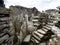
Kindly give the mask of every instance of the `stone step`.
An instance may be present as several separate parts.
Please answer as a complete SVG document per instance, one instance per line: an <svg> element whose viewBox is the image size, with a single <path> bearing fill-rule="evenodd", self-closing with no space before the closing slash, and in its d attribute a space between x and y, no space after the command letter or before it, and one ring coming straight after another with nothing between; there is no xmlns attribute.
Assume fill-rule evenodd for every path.
<svg viewBox="0 0 60 45"><path fill-rule="evenodd" d="M49 31L45 28L42 28L42 30L44 30L45 32Z"/></svg>
<svg viewBox="0 0 60 45"><path fill-rule="evenodd" d="M40 29L36 31L40 33L42 34L45 34L46 32L44 30Z"/></svg>
<svg viewBox="0 0 60 45"><path fill-rule="evenodd" d="M41 38L43 37L43 34L41 34L36 31L32 34L34 34Z"/></svg>
<svg viewBox="0 0 60 45"><path fill-rule="evenodd" d="M40 40L40 37L34 34L33 33L33 37L37 39L38 40Z"/></svg>
<svg viewBox="0 0 60 45"><path fill-rule="evenodd" d="M42 27L48 30L50 30L52 28L45 26Z"/></svg>
<svg viewBox="0 0 60 45"><path fill-rule="evenodd" d="M32 39L31 40L36 43L38 43L40 42L36 39L32 37Z"/></svg>
<svg viewBox="0 0 60 45"><path fill-rule="evenodd" d="M39 18L39 16L33 16L33 18Z"/></svg>
<svg viewBox="0 0 60 45"><path fill-rule="evenodd" d="M34 19L31 21L38 22L38 19Z"/></svg>
<svg viewBox="0 0 60 45"><path fill-rule="evenodd" d="M35 26L36 26L40 25L37 23L32 24Z"/></svg>
<svg viewBox="0 0 60 45"><path fill-rule="evenodd" d="M52 26L47 24L46 26L48 27L52 27Z"/></svg>
<svg viewBox="0 0 60 45"><path fill-rule="evenodd" d="M47 24L53 26L53 23L48 22Z"/></svg>

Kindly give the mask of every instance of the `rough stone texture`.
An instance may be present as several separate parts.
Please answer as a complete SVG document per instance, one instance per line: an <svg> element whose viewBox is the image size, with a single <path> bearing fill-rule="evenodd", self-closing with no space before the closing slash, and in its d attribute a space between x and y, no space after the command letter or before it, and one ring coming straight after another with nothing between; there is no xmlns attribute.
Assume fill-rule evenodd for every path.
<svg viewBox="0 0 60 45"><path fill-rule="evenodd" d="M6 8L2 8L3 6L0 6L0 18L2 18L2 19L0 19L0 25L2 25L6 23L5 21L7 21L11 27L12 28L6 29L3 32L6 32L7 31L9 36L10 35L10 36L14 36L14 40L13 40L15 44L18 41L21 41L17 43L22 43L22 41L24 40L25 37L26 37L26 35L31 34L33 31L37 29L33 26L33 21L32 20L34 16L37 16L37 15L40 16L39 19L42 19L40 21L41 21L39 24L43 25L41 22L43 22L46 23L47 20L48 18L47 17L48 17L48 13L46 17L46 14L44 13L39 12L35 7L34 8L26 8L26 7L22 7L22 6L10 6L10 8L9 9L6 9ZM6 20L5 19L6 16L8 17ZM3 2L2 5L4 5ZM8 21L8 19L11 19ZM1 20L4 22L1 22ZM0 32L2 32L0 29ZM18 37L18 40L17 40L17 37ZM4 15L6 15L5 17ZM8 14L9 16L7 16ZM10 12L12 12L10 13ZM29 19L27 20L27 19ZM1 14L2 14L2 15ZM10 15L9 15L10 14ZM2 18L3 17L3 18ZM28 18L27 17L28 17ZM1 26L0 26L1 27ZM4 27L4 26L3 26ZM10 29L10 30L9 29ZM9 31L8 31L9 30Z"/></svg>
<svg viewBox="0 0 60 45"><path fill-rule="evenodd" d="M31 32L33 32L34 29L34 27L32 26L33 25L32 19L34 15L40 15L40 12L35 7L34 8L26 8L26 7L22 7L22 6L10 6L11 11L12 10L12 13L10 13L10 16L11 16L11 21L13 21L16 27L15 28L14 30L15 30L16 33L18 37L20 39L20 44L24 39L26 37L26 35L30 34ZM28 19L28 20L25 20ZM27 17L29 17L27 18ZM16 20L14 21L14 20ZM28 24L26 25L26 24ZM26 21L27 21L27 22ZM28 27L27 27L28 26ZM21 29L20 29L21 28Z"/></svg>
<svg viewBox="0 0 60 45"><path fill-rule="evenodd" d="M10 29L10 16L9 13L10 15L10 10L6 8L5 9L4 1L2 0L0 0L0 45L8 45L8 40L10 37L10 33L9 35Z"/></svg>
<svg viewBox="0 0 60 45"><path fill-rule="evenodd" d="M32 20L34 16L37 16L38 15L38 16L41 16L38 18L43 19L42 22L46 22L48 18L47 17L48 17L48 13L47 16L46 15L45 13L44 14L43 13L42 14L34 7L34 8L26 8L26 7L22 7L22 6L10 6L10 8L12 10L12 13L10 15L11 16L11 21L15 22L13 24L14 24L15 28L14 30L15 30L15 33L17 34L18 39L21 39L19 40L20 41L20 44L24 39L26 37L26 35L30 34L31 32L33 32L33 26L32 25L33 25L33 23ZM26 21L27 21L28 23L27 23L28 26L26 26ZM28 19L28 20L25 20ZM27 18L27 17L29 17ZM45 17L43 18L43 17ZM31 24L30 23L31 22ZM26 16L27 15L27 16ZM45 19L45 20L44 19ZM29 28L28 27L29 27ZM32 28L31 27L32 27ZM27 28L28 28L28 29ZM30 30L31 29L31 30Z"/></svg>

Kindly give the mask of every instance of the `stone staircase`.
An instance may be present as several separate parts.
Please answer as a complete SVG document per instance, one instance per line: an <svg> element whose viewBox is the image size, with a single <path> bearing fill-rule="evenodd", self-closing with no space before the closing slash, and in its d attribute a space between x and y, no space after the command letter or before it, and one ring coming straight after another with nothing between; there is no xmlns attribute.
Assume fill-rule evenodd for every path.
<svg viewBox="0 0 60 45"><path fill-rule="evenodd" d="M39 29L36 31L34 31L33 35L32 33L32 37L31 41L36 43L40 43L40 42L42 39L44 43L44 40L41 38L44 37L44 33L45 34L51 29L52 23L49 23L49 22L44 26L42 27L44 28Z"/></svg>
<svg viewBox="0 0 60 45"><path fill-rule="evenodd" d="M38 20L39 16L37 15L38 16L33 16L33 17L32 21L34 26L38 26L39 24L38 25Z"/></svg>

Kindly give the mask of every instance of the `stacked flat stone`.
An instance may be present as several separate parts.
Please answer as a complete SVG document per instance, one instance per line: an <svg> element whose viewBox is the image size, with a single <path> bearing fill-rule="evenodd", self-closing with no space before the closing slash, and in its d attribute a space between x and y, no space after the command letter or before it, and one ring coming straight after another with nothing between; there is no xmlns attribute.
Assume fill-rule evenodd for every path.
<svg viewBox="0 0 60 45"><path fill-rule="evenodd" d="M50 39L53 34L54 36L54 34L51 30L52 23L50 23L48 22L45 26L44 25L42 29L38 29L38 30L33 32L32 36L31 41L38 44L49 40Z"/></svg>
<svg viewBox="0 0 60 45"><path fill-rule="evenodd" d="M38 16L33 16L33 20L32 18L33 24L35 26L39 26L38 22L39 16L37 15Z"/></svg>
<svg viewBox="0 0 60 45"><path fill-rule="evenodd" d="M12 36L10 35L12 30L11 30L10 26L11 28L10 23L10 17L8 9L2 7L2 9L0 6L0 45L11 45L13 44L9 42L14 42L12 41L14 36ZM12 37L12 38L11 39L11 37Z"/></svg>
<svg viewBox="0 0 60 45"><path fill-rule="evenodd" d="M9 21L9 15L5 14L0 14L0 41L1 43L8 39L9 37L8 31L10 30ZM1 42L1 40L2 40L2 41Z"/></svg>
<svg viewBox="0 0 60 45"><path fill-rule="evenodd" d="M0 14L0 30L1 28L2 32L5 32L5 30L9 30L10 26L9 25L9 15L4 14L6 15L2 14Z"/></svg>

